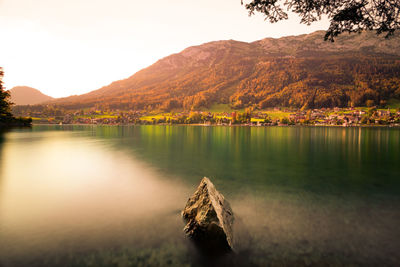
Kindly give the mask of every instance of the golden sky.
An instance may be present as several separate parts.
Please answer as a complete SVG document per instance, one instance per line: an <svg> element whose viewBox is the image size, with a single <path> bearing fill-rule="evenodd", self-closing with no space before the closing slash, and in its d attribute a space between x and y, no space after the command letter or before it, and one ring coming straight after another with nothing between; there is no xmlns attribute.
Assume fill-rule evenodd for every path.
<svg viewBox="0 0 400 267"><path fill-rule="evenodd" d="M328 28L328 21L324 20L310 26L299 24L299 19L292 15L288 21L272 24L265 21L261 15L249 17L247 12L240 0L154 0L150 1L120 0L0 0L0 64L5 70L4 82L7 89L20 85L31 86L50 96L59 97L85 93L99 88L119 79L127 78L142 68L146 67L163 57L179 52L188 46L197 45L210 41L231 39L250 42L268 37L277 37L307 33Z"/></svg>

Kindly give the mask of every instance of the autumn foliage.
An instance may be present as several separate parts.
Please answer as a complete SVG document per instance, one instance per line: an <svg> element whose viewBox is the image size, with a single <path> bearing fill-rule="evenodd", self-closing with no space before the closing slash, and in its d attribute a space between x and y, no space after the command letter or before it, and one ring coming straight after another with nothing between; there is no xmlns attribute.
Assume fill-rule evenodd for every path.
<svg viewBox="0 0 400 267"><path fill-rule="evenodd" d="M256 108L280 107L311 108L379 105L392 98L400 98L400 38L396 36L388 40L369 32L340 37L335 43L323 42L323 32L317 32L312 34L275 39L269 38L251 43L232 41L219 41L185 49L181 53L172 55L160 60L151 66L138 72L129 78L119 81L87 94L57 100L52 103L66 109L97 108L103 110L111 109L130 110L159 110L163 111L180 110L195 110L206 109L217 103L226 104L238 109L249 107Z"/></svg>

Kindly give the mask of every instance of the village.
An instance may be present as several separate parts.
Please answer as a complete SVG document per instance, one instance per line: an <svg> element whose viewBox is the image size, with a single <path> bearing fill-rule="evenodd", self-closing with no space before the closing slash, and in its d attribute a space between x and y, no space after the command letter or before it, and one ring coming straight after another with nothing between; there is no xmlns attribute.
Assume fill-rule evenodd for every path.
<svg viewBox="0 0 400 267"><path fill-rule="evenodd" d="M117 110L107 111L92 110L71 112L56 112L53 117L48 115L44 116L40 113L32 114L34 124L83 124L106 125L140 125L163 124L189 124L212 125L231 125L254 126L275 126L298 125L331 126L361 126L365 125L374 126L400 126L400 109L378 109L374 107L371 108L346 108L299 110L290 110L279 108L268 110L257 110L245 109L241 111L219 112L204 111L174 112L167 113L138 111L121 111Z"/></svg>

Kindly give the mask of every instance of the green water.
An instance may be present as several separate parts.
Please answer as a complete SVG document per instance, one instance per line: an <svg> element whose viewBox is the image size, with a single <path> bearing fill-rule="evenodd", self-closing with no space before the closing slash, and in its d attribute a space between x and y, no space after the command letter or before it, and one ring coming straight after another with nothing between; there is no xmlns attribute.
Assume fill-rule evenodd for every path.
<svg viewBox="0 0 400 267"><path fill-rule="evenodd" d="M35 126L30 129L15 129L0 133L0 266L190 266L235 264L239 266L348 265L378 265L395 266L400 264L400 229L400 128L274 127L119 126ZM180 213L187 199L194 192L203 175L209 177L231 203L235 216L236 253L233 262L226 259L205 262L183 235Z"/></svg>

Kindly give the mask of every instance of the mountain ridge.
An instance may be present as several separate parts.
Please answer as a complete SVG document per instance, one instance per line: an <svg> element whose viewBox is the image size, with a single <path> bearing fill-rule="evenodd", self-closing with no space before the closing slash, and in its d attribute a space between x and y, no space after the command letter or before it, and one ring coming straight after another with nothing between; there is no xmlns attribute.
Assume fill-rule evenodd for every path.
<svg viewBox="0 0 400 267"><path fill-rule="evenodd" d="M313 33L279 38L267 38L250 43L232 40L211 42L187 48L178 53L162 58L150 66L139 71L126 79L120 80L86 94L59 99L50 102L68 108L79 108L99 106L124 109L157 109L170 110L175 108L182 109L196 109L209 106L214 103L224 103L239 108L256 105L262 108L273 106L316 107L333 106L360 105L371 99L377 104L391 97L400 97L400 92L398 92L400 71L400 39L397 35L387 40L371 32L357 34L343 35L334 43L323 41L323 31L318 31ZM382 83L374 84L372 77ZM359 92L362 97L356 97Z"/></svg>
<svg viewBox="0 0 400 267"><path fill-rule="evenodd" d="M9 90L11 98L11 102L12 102L17 105L30 105L41 104L45 102L53 100L54 98L44 94L39 90L28 86L17 86L15 87L14 87Z"/></svg>

